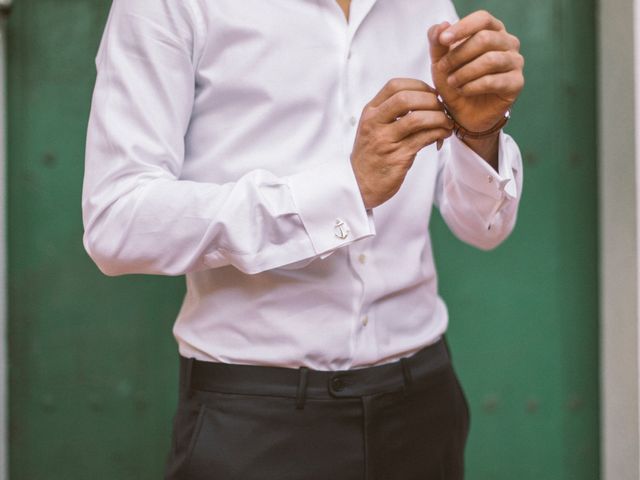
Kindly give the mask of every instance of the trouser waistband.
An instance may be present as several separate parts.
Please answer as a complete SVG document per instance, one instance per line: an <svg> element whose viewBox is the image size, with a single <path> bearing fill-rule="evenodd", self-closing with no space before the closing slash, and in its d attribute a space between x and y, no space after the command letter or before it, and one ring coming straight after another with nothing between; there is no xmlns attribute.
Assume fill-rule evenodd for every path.
<svg viewBox="0 0 640 480"><path fill-rule="evenodd" d="M423 379L451 364L446 341L443 337L435 343L424 348L412 355L395 362L369 367L338 371L319 371L302 367L298 369L281 367L242 365L208 362L180 356L180 384L185 391L198 390L236 394L295 397L300 408L305 398L323 399L357 397L406 389L410 388L415 380Z"/></svg>

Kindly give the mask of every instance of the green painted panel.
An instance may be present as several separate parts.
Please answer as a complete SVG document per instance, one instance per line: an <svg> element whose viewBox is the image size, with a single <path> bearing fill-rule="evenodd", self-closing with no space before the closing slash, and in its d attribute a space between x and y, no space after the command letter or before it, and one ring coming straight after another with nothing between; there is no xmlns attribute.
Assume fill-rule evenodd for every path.
<svg viewBox="0 0 640 480"><path fill-rule="evenodd" d="M109 278L102 276L83 250L80 202L86 124L95 73L93 61L110 2L106 0L18 0L9 22L9 218L10 457L11 480L105 479L142 480L160 478L169 442L170 423L176 399L176 348L170 333L184 290L184 279L135 276ZM457 366L469 396L473 415L468 458L469 480L592 479L598 478L596 169L594 58L594 6L592 0L545 0L533 3L522 0L458 0L460 14L482 6L496 13L522 40L527 62L527 85L508 129L519 141L526 158L525 189L518 228L504 246L490 253L481 253L456 241L436 217L433 232L443 294L451 308L451 338Z"/></svg>
<svg viewBox="0 0 640 480"><path fill-rule="evenodd" d="M470 480L520 479L570 479L591 480L599 478L597 195L595 101L595 1L547 0L536 2L493 0L455 0L460 16L483 7L504 21L508 29L521 39L527 83L506 130L517 139L525 158L525 182L518 223L513 235L496 251L481 253L455 239L437 215L432 226L441 290L451 313L450 335L455 361L472 406L472 428L466 461Z"/></svg>
<svg viewBox="0 0 640 480"><path fill-rule="evenodd" d="M122 480L161 479L164 456L169 448L170 423L176 400L177 365L171 326L184 291L183 278L157 278L138 276L107 278L98 271L82 248L81 194L85 132L95 73L93 61L110 2L103 0L19 0L9 21L9 158L10 404L10 470L12 480L115 479Z"/></svg>

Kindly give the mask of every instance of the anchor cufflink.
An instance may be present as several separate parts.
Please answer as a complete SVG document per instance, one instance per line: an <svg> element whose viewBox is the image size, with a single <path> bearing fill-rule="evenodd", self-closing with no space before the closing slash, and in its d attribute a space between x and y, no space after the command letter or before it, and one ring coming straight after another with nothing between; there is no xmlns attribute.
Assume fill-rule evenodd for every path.
<svg viewBox="0 0 640 480"><path fill-rule="evenodd" d="M334 232L335 236L339 239L343 240L347 238L350 232L346 224L343 220L339 219L335 220Z"/></svg>

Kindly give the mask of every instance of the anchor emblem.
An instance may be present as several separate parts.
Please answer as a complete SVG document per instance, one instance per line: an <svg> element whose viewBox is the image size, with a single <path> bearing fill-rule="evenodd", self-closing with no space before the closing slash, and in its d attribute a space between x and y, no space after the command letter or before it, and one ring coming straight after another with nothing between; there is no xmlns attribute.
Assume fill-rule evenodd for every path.
<svg viewBox="0 0 640 480"><path fill-rule="evenodd" d="M340 219L336 219L334 228L334 232L336 237L343 240L347 238L350 232L345 223L341 220Z"/></svg>

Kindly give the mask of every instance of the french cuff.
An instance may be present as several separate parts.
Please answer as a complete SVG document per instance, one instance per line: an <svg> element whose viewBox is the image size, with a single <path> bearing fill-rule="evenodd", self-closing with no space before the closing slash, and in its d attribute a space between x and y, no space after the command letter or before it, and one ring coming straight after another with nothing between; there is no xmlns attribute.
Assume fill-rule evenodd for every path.
<svg viewBox="0 0 640 480"><path fill-rule="evenodd" d="M479 155L461 140L454 135L450 137L451 164L453 177L473 190L489 196L500 202L505 195L511 198L516 198L518 193L515 177L513 155L517 154L510 146L510 137L501 130L499 136L499 160L497 172Z"/></svg>
<svg viewBox="0 0 640 480"><path fill-rule="evenodd" d="M365 208L353 170L349 161L323 163L316 167L288 177L288 182L297 210L315 251L321 258L325 258L338 248L348 245L360 239L375 235L375 225L372 211Z"/></svg>

